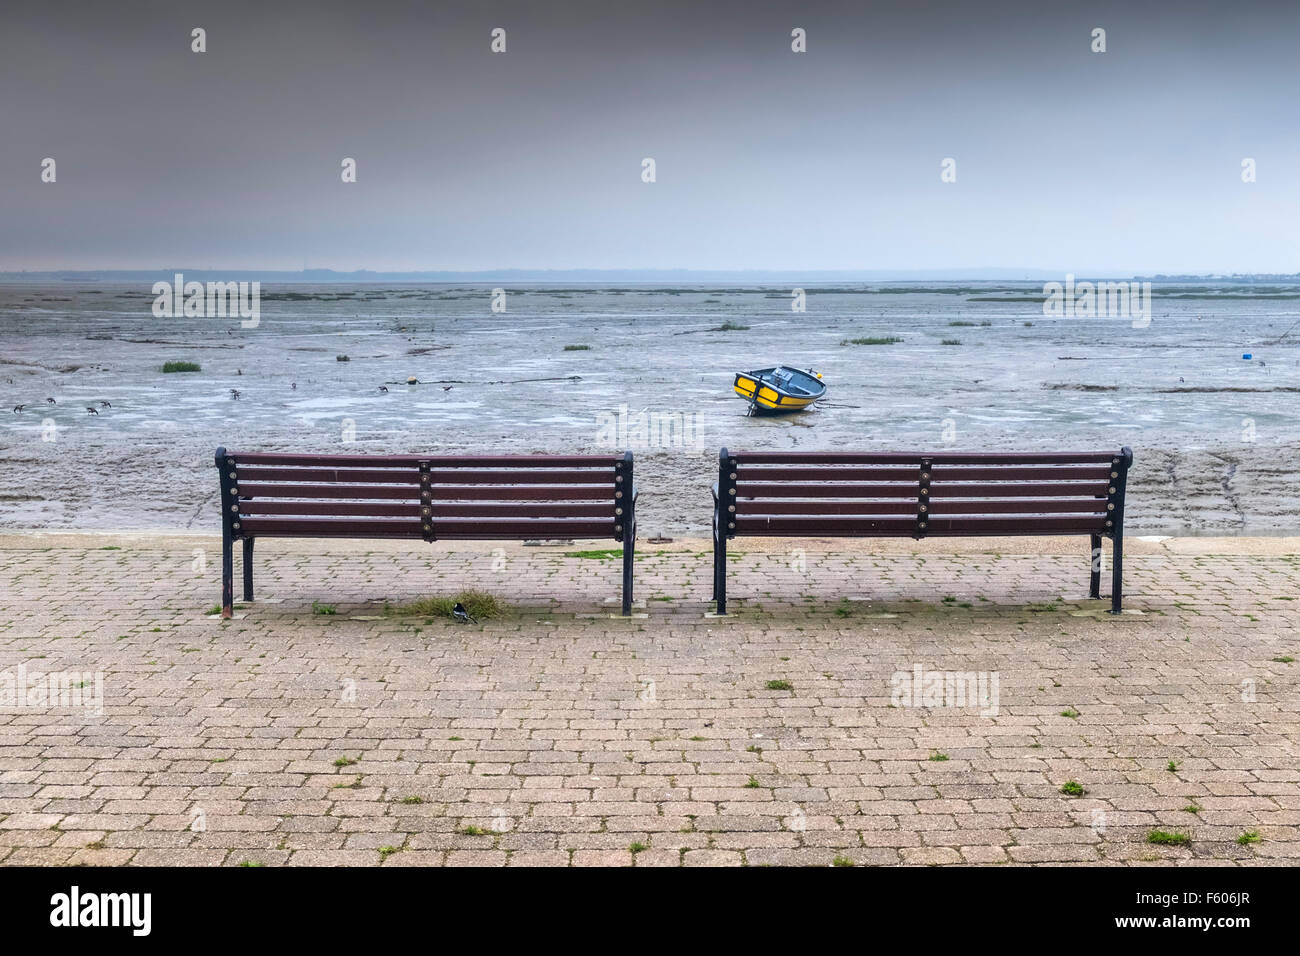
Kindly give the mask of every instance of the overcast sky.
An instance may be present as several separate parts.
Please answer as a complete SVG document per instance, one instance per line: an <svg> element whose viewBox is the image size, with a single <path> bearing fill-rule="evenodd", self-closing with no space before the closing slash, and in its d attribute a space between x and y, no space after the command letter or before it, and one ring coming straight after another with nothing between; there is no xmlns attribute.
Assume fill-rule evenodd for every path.
<svg viewBox="0 0 1300 956"><path fill-rule="evenodd" d="M373 270L533 268L890 269L1030 268L1086 273L1300 271L1300 2L1053 2L1049 0L867 3L443 2L31 2L6 0L0 18L0 270L182 267ZM356 158L358 182L340 182L342 158ZM207 53L191 53L192 28L206 29ZM791 52L792 28L807 30L807 53ZM490 52L492 28L506 29L506 53ZM1107 53L1090 52L1093 28L1105 28ZM41 183L43 158L56 159L57 183ZM941 183L941 161L955 158L957 182ZM1258 182L1242 183L1241 161L1255 159ZM642 183L642 159L655 159L657 182Z"/></svg>

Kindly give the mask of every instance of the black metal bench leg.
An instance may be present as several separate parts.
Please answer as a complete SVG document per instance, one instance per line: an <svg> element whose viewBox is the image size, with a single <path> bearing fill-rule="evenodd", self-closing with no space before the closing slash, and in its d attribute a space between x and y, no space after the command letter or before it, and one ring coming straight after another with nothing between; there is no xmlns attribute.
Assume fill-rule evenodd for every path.
<svg viewBox="0 0 1300 956"><path fill-rule="evenodd" d="M720 535L715 535L714 571L716 612L719 615L726 615L726 538Z"/></svg>
<svg viewBox="0 0 1300 956"><path fill-rule="evenodd" d="M1092 534L1091 538L1090 567L1090 598L1096 599L1100 597L1101 560L1102 556L1102 537L1098 534Z"/></svg>
<svg viewBox="0 0 1300 956"><path fill-rule="evenodd" d="M623 616L630 616L633 598L634 547L635 543L635 529L633 528L625 537L623 552L623 577L622 610Z"/></svg>
<svg viewBox="0 0 1300 956"><path fill-rule="evenodd" d="M710 600L716 602L718 595L717 555L717 534L715 527L713 537L714 551L714 555L712 571L712 588Z"/></svg>
<svg viewBox="0 0 1300 956"><path fill-rule="evenodd" d="M245 538L243 542L243 559L242 563L243 579L243 599L247 602L253 602L253 558L254 538Z"/></svg>
<svg viewBox="0 0 1300 956"><path fill-rule="evenodd" d="M1112 567L1112 603L1111 614L1120 614L1122 610L1122 575L1123 549L1122 532L1115 534L1113 540Z"/></svg>
<svg viewBox="0 0 1300 956"><path fill-rule="evenodd" d="M230 532L227 527L223 533L222 568L222 584L221 617L225 619L231 618L233 613L233 542Z"/></svg>

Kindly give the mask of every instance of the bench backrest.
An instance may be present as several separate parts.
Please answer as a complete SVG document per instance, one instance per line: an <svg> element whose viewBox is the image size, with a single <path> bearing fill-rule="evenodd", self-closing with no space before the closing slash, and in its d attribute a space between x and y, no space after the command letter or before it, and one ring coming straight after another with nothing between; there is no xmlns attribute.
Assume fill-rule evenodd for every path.
<svg viewBox="0 0 1300 956"><path fill-rule="evenodd" d="M1080 533L1110 535L1121 529L1127 472L1133 453L1127 447L1117 451L993 453L924 453L736 452L720 451L718 488L720 529L728 536L958 536Z"/></svg>
<svg viewBox="0 0 1300 956"><path fill-rule="evenodd" d="M264 536L453 539L622 538L633 500L633 464L631 452L616 456L522 456L319 455L231 452L218 447L215 460L221 476L223 515L234 538Z"/></svg>

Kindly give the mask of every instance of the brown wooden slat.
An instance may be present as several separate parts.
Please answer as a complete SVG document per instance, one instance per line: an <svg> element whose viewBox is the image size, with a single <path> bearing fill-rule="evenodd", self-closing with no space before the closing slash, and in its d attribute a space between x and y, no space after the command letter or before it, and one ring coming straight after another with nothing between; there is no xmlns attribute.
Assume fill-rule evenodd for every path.
<svg viewBox="0 0 1300 956"><path fill-rule="evenodd" d="M419 484L419 467L405 465L399 468L377 469L303 468L288 468L269 466L236 466L237 483L259 482L328 483L386 484Z"/></svg>
<svg viewBox="0 0 1300 956"><path fill-rule="evenodd" d="M227 451L226 458L234 460L237 468L252 465L281 466L385 468L417 466L421 456L411 455L379 455L301 454Z"/></svg>
<svg viewBox="0 0 1300 956"><path fill-rule="evenodd" d="M858 517L832 517L790 516L750 517L738 514L736 518L736 528L728 530L738 535L761 536L812 536L817 535L840 536L859 536L911 534L916 526L914 518L885 516L872 518Z"/></svg>
<svg viewBox="0 0 1300 956"><path fill-rule="evenodd" d="M612 486L615 482L615 473L612 467L598 469L544 469L540 468L516 469L431 469L431 479L434 483L457 484L601 484Z"/></svg>
<svg viewBox="0 0 1300 956"><path fill-rule="evenodd" d="M738 516L733 534L744 536L820 536L839 537L862 536L912 536L917 528L915 522L907 518L882 517L876 518L848 517L789 517L749 518ZM1017 516L1008 518L994 517L931 518L927 520L925 536L1041 535L1045 534L1096 533L1104 530L1104 516L1090 517Z"/></svg>
<svg viewBox="0 0 1300 956"><path fill-rule="evenodd" d="M419 486L397 485L356 485L334 484L245 483L241 481L236 484L240 497L267 498L337 499L378 499L419 500Z"/></svg>
<svg viewBox="0 0 1300 956"><path fill-rule="evenodd" d="M431 482L451 484L614 484L615 475L612 467L604 469L546 469L540 468L516 469L430 469ZM402 484L419 483L421 475L419 468L407 466L384 470L368 469L291 468L255 467L237 468L237 481L250 482L398 483Z"/></svg>
<svg viewBox="0 0 1300 956"><path fill-rule="evenodd" d="M853 516L915 514L917 509L916 500L814 500L781 499L739 502L737 513L746 518L754 518L769 515L836 515ZM943 499L932 504L930 513L936 515L1021 514L1032 515L1077 513L1098 514L1106 511L1106 500L1094 498L1080 499L1023 499L965 500Z"/></svg>
<svg viewBox="0 0 1300 956"><path fill-rule="evenodd" d="M623 461L623 453L611 455L547 455L543 454L480 456L452 456L448 455L427 457L434 467L518 468L539 467L564 468L574 467L611 468Z"/></svg>
<svg viewBox="0 0 1300 956"><path fill-rule="evenodd" d="M240 500L240 514L246 516L270 515L299 516L380 517L403 517L418 518L420 513L419 501L401 502L304 501L280 499Z"/></svg>
<svg viewBox="0 0 1300 956"><path fill-rule="evenodd" d="M919 485L916 481L891 484L821 483L803 483L797 484L746 482L737 481L737 498L826 498L917 498Z"/></svg>
<svg viewBox="0 0 1300 956"><path fill-rule="evenodd" d="M923 457L928 458L935 464L1006 464L1010 465L1111 463L1114 459L1123 457L1118 449L1114 451L1099 450L1076 452L1016 452L1002 453L912 452L790 452L764 451L728 451L741 464L817 464L882 465L902 463L919 464Z"/></svg>
<svg viewBox="0 0 1300 956"><path fill-rule="evenodd" d="M1109 466L1059 466L1025 467L1010 466L980 467L941 465L934 465L930 471L932 483L958 481L1026 481L1030 480L1069 481L1077 480L1108 481L1111 470Z"/></svg>
<svg viewBox="0 0 1300 956"><path fill-rule="evenodd" d="M526 539L531 538L612 538L614 534L614 522L612 516L603 522L586 519L526 519L520 520L498 519L451 519L434 520L434 531L438 538L452 538L466 540L490 540L503 537Z"/></svg>
<svg viewBox="0 0 1300 956"><path fill-rule="evenodd" d="M420 521L411 519L355 518L333 518L251 517L240 519L241 533L246 536L353 537L370 537L419 538L423 536Z"/></svg>
<svg viewBox="0 0 1300 956"><path fill-rule="evenodd" d="M593 485L554 486L538 485L500 486L476 485L436 486L431 488L434 501L541 501L580 500L608 502L613 507L613 487Z"/></svg>
<svg viewBox="0 0 1300 956"><path fill-rule="evenodd" d="M914 499L866 500L861 499L840 501L829 499L814 500L800 499L771 499L760 501L741 500L737 505L737 513L746 518L769 515L777 516L784 515L868 515L916 514L917 504Z"/></svg>
<svg viewBox="0 0 1300 956"><path fill-rule="evenodd" d="M612 538L614 534L614 520L598 521L583 519L481 519L449 518L434 521L434 534L438 539L489 540L505 538ZM339 518L250 517L241 521L241 533L247 536L312 537L377 537L420 538L423 534L421 522L416 520Z"/></svg>
<svg viewBox="0 0 1300 956"><path fill-rule="evenodd" d="M838 481L867 482L911 481L915 483L919 480L920 466L878 467L825 465L818 466L756 467L739 464L737 470L738 482L777 482L788 481L811 482ZM931 471L932 481L972 481L987 480L1010 481L1043 480L1107 480L1111 469L1106 466L1047 466L1035 467L1013 466L972 466L934 465Z"/></svg>
<svg viewBox="0 0 1300 956"><path fill-rule="evenodd" d="M612 517L612 501L588 502L483 502L451 503L435 501L431 506L434 517L500 517L537 518L541 517L564 518L574 517L599 518ZM256 499L240 501L241 515L372 517L421 517L421 505L417 502L399 503L333 501L298 501L282 499Z"/></svg>
<svg viewBox="0 0 1300 956"><path fill-rule="evenodd" d="M932 517L927 520L926 536L945 535L959 536L1064 534L1075 533L1096 533L1105 529L1105 516L1088 517L1024 516L1010 517Z"/></svg>
<svg viewBox="0 0 1300 956"><path fill-rule="evenodd" d="M433 500L479 500L502 501L527 500L590 500L613 501L613 487L590 485L470 485L466 486L430 485ZM420 487L407 485L285 484L247 483L239 482L238 487L240 497L260 498L420 500Z"/></svg>
<svg viewBox="0 0 1300 956"><path fill-rule="evenodd" d="M1106 511L1106 498L1020 498L991 500L987 499L951 499L939 498L931 503L931 515L1011 514L1098 513Z"/></svg>
<svg viewBox="0 0 1300 956"><path fill-rule="evenodd" d="M943 482L931 485L930 499L945 498L1065 497L1106 496L1108 486L1107 482L1050 483L1006 483L1002 484Z"/></svg>
<svg viewBox="0 0 1300 956"><path fill-rule="evenodd" d="M755 467L740 463L737 469L737 480L743 482L773 482L792 481L813 482L833 480L863 483L885 481L910 481L914 484L918 483L919 466L879 467L839 467L825 466Z"/></svg>
<svg viewBox="0 0 1300 956"><path fill-rule="evenodd" d="M615 463L622 460L623 455L521 455L499 456L401 455L353 455L238 452L227 451L226 457L234 459L237 466L249 464L317 467L391 467L427 461L434 467L469 467L486 468L533 467L613 467Z"/></svg>
<svg viewBox="0 0 1300 956"><path fill-rule="evenodd" d="M434 517L495 518L576 518L606 520L614 520L612 499L595 502L512 502L501 503L470 502L460 503L434 502L432 506Z"/></svg>

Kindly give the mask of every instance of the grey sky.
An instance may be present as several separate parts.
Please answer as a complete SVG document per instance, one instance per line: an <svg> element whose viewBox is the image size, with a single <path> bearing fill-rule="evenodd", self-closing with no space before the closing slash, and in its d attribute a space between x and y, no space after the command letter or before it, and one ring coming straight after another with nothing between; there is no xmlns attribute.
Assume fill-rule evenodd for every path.
<svg viewBox="0 0 1300 956"><path fill-rule="evenodd" d="M1299 3L1148 2L830 3L585 3L215 2L29 3L6 0L0 45L0 270L189 267L292 269L692 268L697 269L914 269L1000 267L1101 273L1300 270ZM342 157L358 160L358 183L340 182ZM208 53L190 52L190 29L206 28ZM808 30L808 53L790 52L793 27ZM507 29L508 52L491 54L489 32ZM1090 53L1090 32L1105 27L1108 52ZM939 181L944 157L957 160L957 183ZM40 163L57 160L58 183L40 182ZM1242 158L1257 160L1258 182L1241 182ZM641 182L642 158L656 159L658 182Z"/></svg>

